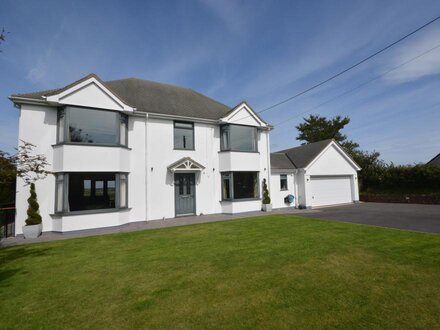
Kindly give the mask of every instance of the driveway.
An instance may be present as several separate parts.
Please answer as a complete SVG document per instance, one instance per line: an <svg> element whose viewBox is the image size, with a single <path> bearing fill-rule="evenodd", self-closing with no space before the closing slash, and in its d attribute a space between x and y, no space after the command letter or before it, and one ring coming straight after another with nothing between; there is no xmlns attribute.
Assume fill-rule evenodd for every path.
<svg viewBox="0 0 440 330"><path fill-rule="evenodd" d="M385 227L435 233L440 233L440 205L399 204L387 203L360 203L341 206L322 208L317 212L301 214L301 216L308 217L332 220Z"/></svg>

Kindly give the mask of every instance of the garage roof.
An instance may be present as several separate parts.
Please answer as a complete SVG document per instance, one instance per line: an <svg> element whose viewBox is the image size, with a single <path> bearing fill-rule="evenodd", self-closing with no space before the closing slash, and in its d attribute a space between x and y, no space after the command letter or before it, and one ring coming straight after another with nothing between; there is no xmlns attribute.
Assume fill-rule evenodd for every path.
<svg viewBox="0 0 440 330"><path fill-rule="evenodd" d="M273 169L296 169L295 165L289 159L286 154L282 153L273 153L270 155L271 167Z"/></svg>
<svg viewBox="0 0 440 330"><path fill-rule="evenodd" d="M440 167L440 153L432 159L426 164L428 165L439 165Z"/></svg>
<svg viewBox="0 0 440 330"><path fill-rule="evenodd" d="M334 140L332 139L325 140L300 146L280 151L274 154L284 154L289 161L293 164L294 168L305 168ZM271 165L272 169L274 167ZM272 162L272 160L272 153L271 158Z"/></svg>

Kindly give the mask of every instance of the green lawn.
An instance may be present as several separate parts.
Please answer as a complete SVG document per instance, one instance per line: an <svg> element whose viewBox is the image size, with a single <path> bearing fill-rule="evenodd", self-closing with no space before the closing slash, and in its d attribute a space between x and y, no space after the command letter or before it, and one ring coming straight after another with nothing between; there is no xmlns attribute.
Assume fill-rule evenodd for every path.
<svg viewBox="0 0 440 330"><path fill-rule="evenodd" d="M183 329L202 328L417 328L433 329L440 327L440 235L411 232L279 215L207 224L121 234L107 235L0 249L0 328L179 328Z"/></svg>

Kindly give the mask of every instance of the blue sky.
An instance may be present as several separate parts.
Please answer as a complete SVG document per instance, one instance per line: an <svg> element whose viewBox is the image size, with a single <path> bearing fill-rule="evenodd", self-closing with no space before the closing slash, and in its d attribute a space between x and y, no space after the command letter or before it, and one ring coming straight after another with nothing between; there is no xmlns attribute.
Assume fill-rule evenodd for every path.
<svg viewBox="0 0 440 330"><path fill-rule="evenodd" d="M9 94L61 87L93 71L105 80L135 77L189 87L230 106L245 100L257 111L297 93L369 55L440 14L440 2L427 0L367 1L212 1L208 0L180 1L24 1L6 0L1 3L0 23L8 32L7 41L0 46L0 127L0 149L12 152L17 143L18 112L7 98ZM363 83L440 44L440 20L385 53L314 91L263 114L264 119L273 124L281 123L271 133L271 146L273 151L298 145L296 127L302 117L310 113L328 116L349 115L352 121L343 131L364 149L380 151L384 160L400 164L426 162L440 152L440 48L358 89L322 106L318 105Z"/></svg>

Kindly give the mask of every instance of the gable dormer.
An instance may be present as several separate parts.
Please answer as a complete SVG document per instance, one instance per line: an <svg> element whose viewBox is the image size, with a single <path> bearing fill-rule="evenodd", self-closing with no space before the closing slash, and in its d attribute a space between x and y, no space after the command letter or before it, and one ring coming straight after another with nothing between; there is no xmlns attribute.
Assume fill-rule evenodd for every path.
<svg viewBox="0 0 440 330"><path fill-rule="evenodd" d="M91 74L64 88L47 94L43 96L48 103L56 105L67 105L103 109L123 111L134 111L135 109L122 100L115 93L108 89L96 75Z"/></svg>
<svg viewBox="0 0 440 330"><path fill-rule="evenodd" d="M222 124L231 124L251 126L268 129L271 127L267 123L262 120L257 114L247 103L243 101L235 107L227 114L223 118L219 119Z"/></svg>

